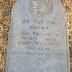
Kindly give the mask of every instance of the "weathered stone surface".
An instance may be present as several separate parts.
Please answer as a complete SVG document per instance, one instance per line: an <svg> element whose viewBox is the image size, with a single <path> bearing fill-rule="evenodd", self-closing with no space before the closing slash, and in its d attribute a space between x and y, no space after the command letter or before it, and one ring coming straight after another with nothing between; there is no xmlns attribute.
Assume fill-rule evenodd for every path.
<svg viewBox="0 0 72 72"><path fill-rule="evenodd" d="M8 56L7 65L7 72L67 72L69 71L68 66L68 52L67 37L66 24L66 20L65 16L66 12L62 4L59 0L27 0L18 0L14 6L12 10L12 14L11 23L9 38Z"/></svg>

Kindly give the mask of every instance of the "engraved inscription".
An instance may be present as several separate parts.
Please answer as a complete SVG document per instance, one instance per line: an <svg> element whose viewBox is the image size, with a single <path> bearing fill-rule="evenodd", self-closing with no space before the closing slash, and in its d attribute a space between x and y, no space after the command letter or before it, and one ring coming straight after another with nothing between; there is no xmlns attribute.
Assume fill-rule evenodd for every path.
<svg viewBox="0 0 72 72"><path fill-rule="evenodd" d="M68 72L68 55L67 51L68 51L67 45L66 34L66 24L65 26L66 21L65 14L65 10L61 4L62 3L58 0L22 0L20 3L20 0L17 0L18 4L17 5L14 9L12 17L13 21L12 26L14 28L10 28L12 29L11 38L12 38L10 42L9 59L8 68L7 72ZM19 9L17 6L20 5ZM21 4L22 2L22 6Z"/></svg>

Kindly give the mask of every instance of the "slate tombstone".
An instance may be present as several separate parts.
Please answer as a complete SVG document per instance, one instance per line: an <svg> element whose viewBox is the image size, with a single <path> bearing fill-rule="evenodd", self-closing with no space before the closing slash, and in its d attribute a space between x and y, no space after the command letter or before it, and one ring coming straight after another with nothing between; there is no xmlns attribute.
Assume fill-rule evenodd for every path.
<svg viewBox="0 0 72 72"><path fill-rule="evenodd" d="M66 15L66 11L62 4L60 0L17 0L17 1L13 7L11 15L11 20L9 36L8 52L7 57L7 61L6 72L69 72L69 56L68 58L69 53L67 41L67 36Z"/></svg>

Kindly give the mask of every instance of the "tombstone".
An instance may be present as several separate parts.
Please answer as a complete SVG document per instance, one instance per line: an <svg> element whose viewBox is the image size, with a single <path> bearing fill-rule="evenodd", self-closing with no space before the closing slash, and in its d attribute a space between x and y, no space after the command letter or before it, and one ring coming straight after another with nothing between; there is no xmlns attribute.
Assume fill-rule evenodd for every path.
<svg viewBox="0 0 72 72"><path fill-rule="evenodd" d="M11 20L9 36L9 41L7 53L7 61L6 72L69 72L69 53L67 40L67 36L66 15L66 11L62 4L60 0L17 0L17 1L13 7L11 15Z"/></svg>

